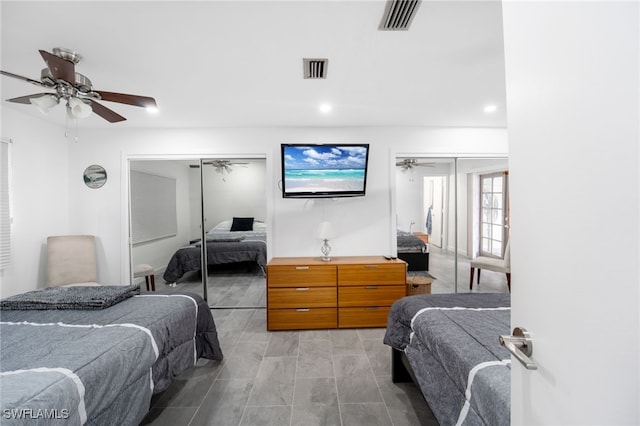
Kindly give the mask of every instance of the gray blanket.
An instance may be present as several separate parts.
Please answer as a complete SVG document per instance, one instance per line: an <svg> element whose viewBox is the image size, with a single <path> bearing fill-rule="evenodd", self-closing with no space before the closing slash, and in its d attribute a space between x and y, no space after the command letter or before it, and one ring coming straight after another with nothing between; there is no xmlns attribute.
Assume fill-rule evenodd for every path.
<svg viewBox="0 0 640 426"><path fill-rule="evenodd" d="M0 412L6 413L1 424L24 424L25 416L28 424L45 424L138 425L149 410L152 394L165 390L176 376L193 365L199 357L221 360L222 356L213 319L206 303L199 295L154 292L129 298L108 308L99 310L0 310L0 359ZM62 419L52 424L53 418Z"/></svg>
<svg viewBox="0 0 640 426"><path fill-rule="evenodd" d="M440 424L489 425L510 425L510 353L499 344L498 335L510 333L510 300L508 294L475 294L438 294L410 296L399 300L391 307L384 342L395 349L404 350L422 392Z"/></svg>
<svg viewBox="0 0 640 426"><path fill-rule="evenodd" d="M241 262L255 262L264 270L267 261L266 240L266 233L255 231L216 232L209 237L220 239L217 241L207 240L207 259L208 265L214 265ZM189 246L178 249L171 258L163 275L164 280L169 283L173 283L180 279L185 273L192 271L199 271L201 267L201 251L200 242Z"/></svg>
<svg viewBox="0 0 640 426"><path fill-rule="evenodd" d="M63 287L49 287L12 296L0 301L0 309L7 310L39 310L43 309L66 310L104 309L140 293L139 285L132 285L128 286L85 286Z"/></svg>
<svg viewBox="0 0 640 426"><path fill-rule="evenodd" d="M405 231L397 230L397 248L398 252L424 253L428 253L428 245L419 238L412 234Z"/></svg>

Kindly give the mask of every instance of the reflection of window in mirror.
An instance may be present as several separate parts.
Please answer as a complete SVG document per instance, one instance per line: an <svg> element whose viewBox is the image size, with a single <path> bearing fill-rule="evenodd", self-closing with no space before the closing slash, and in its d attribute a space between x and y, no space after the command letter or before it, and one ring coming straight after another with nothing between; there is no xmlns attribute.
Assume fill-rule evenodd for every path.
<svg viewBox="0 0 640 426"><path fill-rule="evenodd" d="M480 233L482 213L480 176L496 174L495 184L503 183L501 192L491 194L492 209L488 216L497 218L485 228L495 232L491 236L494 250L503 250L507 235L498 236L498 230L509 232L504 226L508 221L508 193L507 176L508 164L506 158L444 158L399 156L396 161L396 212L397 232L409 232L414 235L427 234L429 254L428 273L435 278L432 285L432 292L449 292L468 291L469 260L478 255L481 241ZM483 283L481 287L482 291L509 291L504 276L498 277L493 281L487 274L487 284ZM494 200L498 194L503 198Z"/></svg>

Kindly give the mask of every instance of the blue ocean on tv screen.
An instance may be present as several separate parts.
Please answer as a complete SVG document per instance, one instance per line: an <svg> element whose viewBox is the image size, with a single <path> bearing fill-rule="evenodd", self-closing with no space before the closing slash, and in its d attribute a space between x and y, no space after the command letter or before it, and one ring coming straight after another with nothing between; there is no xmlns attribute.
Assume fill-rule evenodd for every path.
<svg viewBox="0 0 640 426"><path fill-rule="evenodd" d="M295 169L297 170L285 170L285 185L288 191L293 192L303 192L326 191L338 190L341 191L361 191L364 187L365 173L364 169L326 169L319 170L315 169L309 170Z"/></svg>
<svg viewBox="0 0 640 426"><path fill-rule="evenodd" d="M365 185L367 154L368 145L326 145L295 145L283 146L284 185L287 193L318 193L363 192Z"/></svg>

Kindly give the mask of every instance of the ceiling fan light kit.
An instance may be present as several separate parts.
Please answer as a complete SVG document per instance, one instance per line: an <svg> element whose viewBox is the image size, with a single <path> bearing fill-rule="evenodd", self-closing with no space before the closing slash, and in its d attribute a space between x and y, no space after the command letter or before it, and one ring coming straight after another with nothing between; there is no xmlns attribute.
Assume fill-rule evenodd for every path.
<svg viewBox="0 0 640 426"><path fill-rule="evenodd" d="M94 90L90 79L75 71L75 65L81 60L82 56L72 50L61 48L54 48L52 54L41 49L39 52L48 67L41 70L40 81L35 80L5 71L0 70L0 74L25 81L32 84L55 90L55 93L41 93L8 99L9 102L35 105L40 111L46 114L51 108L59 103L61 99L65 100L69 117L79 119L88 117L93 113L112 123L127 120L123 116L97 102L98 100L114 102L135 106L144 107L151 111L157 111L157 105L155 99L151 97L119 93Z"/></svg>
<svg viewBox="0 0 640 426"><path fill-rule="evenodd" d="M72 118L81 118L79 119L87 118L92 113L92 109L90 106L80 99L75 97L71 97L68 99L67 106L68 112Z"/></svg>
<svg viewBox="0 0 640 426"><path fill-rule="evenodd" d="M39 111L43 113L43 114L47 114L51 108L59 103L59 98L52 94L45 94L38 97L29 98L30 103L37 107Z"/></svg>

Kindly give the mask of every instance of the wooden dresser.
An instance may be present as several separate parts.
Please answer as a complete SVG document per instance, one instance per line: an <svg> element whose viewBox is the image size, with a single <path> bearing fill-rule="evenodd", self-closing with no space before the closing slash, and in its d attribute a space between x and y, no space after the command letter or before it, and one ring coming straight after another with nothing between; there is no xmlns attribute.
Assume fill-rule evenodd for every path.
<svg viewBox="0 0 640 426"><path fill-rule="evenodd" d="M288 257L274 258L267 264L267 330L273 330L382 327L386 327L389 309L392 303L406 294L406 262L397 259L388 260L381 256L349 256L347 257L335 257L329 262L322 262L319 257Z"/></svg>

